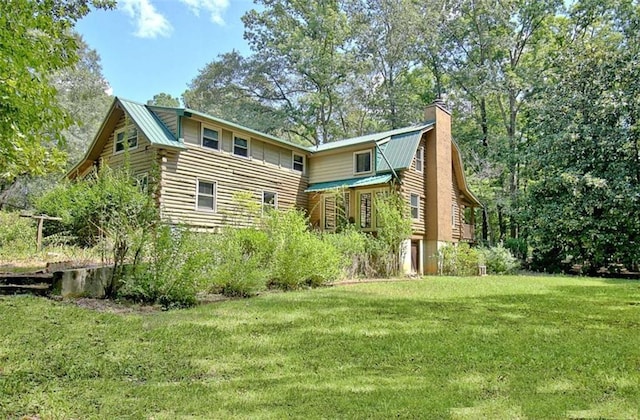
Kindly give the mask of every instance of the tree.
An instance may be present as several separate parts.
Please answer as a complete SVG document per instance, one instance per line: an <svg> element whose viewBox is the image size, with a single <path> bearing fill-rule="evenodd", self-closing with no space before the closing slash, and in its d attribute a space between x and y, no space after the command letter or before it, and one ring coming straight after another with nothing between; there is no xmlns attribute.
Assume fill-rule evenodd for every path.
<svg viewBox="0 0 640 420"><path fill-rule="evenodd" d="M64 149L67 153L66 167L69 168L79 161L88 148L101 124L111 102L111 98L108 93L109 85L102 73L99 53L89 47L80 36L76 34L78 47L77 54L78 60L74 65L57 71L51 78L51 83L57 92L57 99L60 106L70 117L73 124L62 132L64 140Z"/></svg>
<svg viewBox="0 0 640 420"><path fill-rule="evenodd" d="M315 144L323 143L344 136L345 129L336 118L342 97L340 90L349 72L349 27L346 16L338 0L255 0L265 8L261 11L251 10L242 17L245 28L245 38L258 59L266 64L265 69L276 93L280 96L280 101L291 121L290 130L295 130L297 135Z"/></svg>
<svg viewBox="0 0 640 420"><path fill-rule="evenodd" d="M147 101L147 105L159 106L164 107L180 107L180 102L179 98L175 98L171 95L167 93L161 92L163 93L155 94L152 99Z"/></svg>
<svg viewBox="0 0 640 420"><path fill-rule="evenodd" d="M4 189L16 176L24 173L41 174L64 166L64 156L59 147L63 142L62 131L72 123L68 114L60 108L54 87L50 84L50 77L54 72L74 64L77 60L77 39L71 31L76 21L88 13L90 5L100 8L112 8L115 2L108 0L50 0L46 1L24 0L7 0L0 3L0 43L3 55L0 66L0 190Z"/></svg>
<svg viewBox="0 0 640 420"><path fill-rule="evenodd" d="M527 197L527 235L534 248L537 262L544 267L557 266L562 262L582 265L591 272L617 264L636 270L640 261L640 134L640 93L637 81L640 77L638 62L640 39L638 28L640 9L631 1L614 1L597 4L585 1L574 4L568 20L559 20L556 30L562 50L548 55L548 71L527 112L531 121L528 135L531 140L528 151L537 180L530 185Z"/></svg>
<svg viewBox="0 0 640 420"><path fill-rule="evenodd" d="M408 0L348 0L347 5L347 12L352 30L352 39L356 46L356 60L361 63L359 67L361 74L369 83L368 90L372 94L362 100L360 106L366 107L371 116L387 128L400 128L419 121L423 118L424 97L429 96L432 101L431 73L427 72L425 78L425 67L419 68L419 56L417 52L421 39L419 31L407 30L408 27L418 27L423 18L416 2Z"/></svg>
<svg viewBox="0 0 640 420"><path fill-rule="evenodd" d="M446 41L444 67L451 78L452 96L461 112L456 115L457 127L457 138L466 146L468 161L475 162L475 170L485 176L493 187L484 189L493 193L489 196L480 198L485 202L482 234L483 240L504 240L508 234L512 237L518 237L518 224L520 185L519 174L523 165L521 148L524 141L522 127L521 109L527 99L537 75L542 72L539 58L549 34L547 24L553 17L562 3L556 0L535 1L531 0L459 0L454 6L448 21L442 26ZM495 220L497 235L489 238L490 220ZM497 217L492 217L490 212L495 212Z"/></svg>
<svg viewBox="0 0 640 420"><path fill-rule="evenodd" d="M285 111L279 106L284 97L277 88L279 79L274 79L269 68L269 64L261 61L252 56L245 58L238 52L234 51L220 55L201 70L199 74L191 83L188 90L183 94L183 101L187 107L270 134L289 138L293 140L298 136L291 137L287 129L290 123Z"/></svg>

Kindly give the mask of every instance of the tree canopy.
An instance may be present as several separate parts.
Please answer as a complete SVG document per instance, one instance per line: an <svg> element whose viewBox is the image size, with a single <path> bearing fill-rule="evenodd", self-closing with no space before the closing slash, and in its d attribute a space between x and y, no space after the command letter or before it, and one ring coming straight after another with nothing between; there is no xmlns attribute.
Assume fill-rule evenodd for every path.
<svg viewBox="0 0 640 420"><path fill-rule="evenodd" d="M0 63L0 183L5 185L22 173L43 174L52 170L64 167L65 159L60 147L64 142L63 131L73 123L69 115L61 108L51 78L54 73L64 68L74 65L78 58L78 40L72 31L74 24L89 12L89 6L104 8L112 7L115 2L107 0L49 0L45 1L23 0L7 0L0 3L0 49L2 56Z"/></svg>

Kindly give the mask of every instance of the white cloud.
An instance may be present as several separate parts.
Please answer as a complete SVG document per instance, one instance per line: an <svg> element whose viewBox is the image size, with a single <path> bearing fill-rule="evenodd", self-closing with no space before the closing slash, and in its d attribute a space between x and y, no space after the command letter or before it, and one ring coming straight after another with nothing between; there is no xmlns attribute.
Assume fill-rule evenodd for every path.
<svg viewBox="0 0 640 420"><path fill-rule="evenodd" d="M188 6L191 11L194 15L199 16L201 9L209 13L211 21L219 25L225 25L225 22L222 16L224 12L228 9L230 3L229 0L179 0L183 3Z"/></svg>
<svg viewBox="0 0 640 420"><path fill-rule="evenodd" d="M168 37L174 29L166 18L156 10L149 0L120 0L119 3L122 10L135 20L137 28L134 35L143 38L155 38L159 36Z"/></svg>

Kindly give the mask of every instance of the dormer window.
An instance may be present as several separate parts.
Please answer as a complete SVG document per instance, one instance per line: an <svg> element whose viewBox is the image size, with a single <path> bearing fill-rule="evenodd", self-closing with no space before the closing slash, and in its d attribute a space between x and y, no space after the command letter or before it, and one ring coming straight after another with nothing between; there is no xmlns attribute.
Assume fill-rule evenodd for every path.
<svg viewBox="0 0 640 420"><path fill-rule="evenodd" d="M363 174L372 172L372 153L370 149L366 151L354 152L354 174Z"/></svg>
<svg viewBox="0 0 640 420"><path fill-rule="evenodd" d="M218 150L220 150L219 131L208 127L203 127L202 130L202 143L201 143L203 147Z"/></svg>
<svg viewBox="0 0 640 420"><path fill-rule="evenodd" d="M138 144L138 135L137 130L134 126L129 128L125 128L115 131L114 153L122 153L127 147L129 150L137 148Z"/></svg>

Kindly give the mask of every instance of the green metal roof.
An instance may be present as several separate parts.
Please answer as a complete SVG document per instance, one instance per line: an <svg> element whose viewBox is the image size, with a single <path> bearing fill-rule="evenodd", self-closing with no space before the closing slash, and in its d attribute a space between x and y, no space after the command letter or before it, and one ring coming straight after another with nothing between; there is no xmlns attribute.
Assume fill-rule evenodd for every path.
<svg viewBox="0 0 640 420"><path fill-rule="evenodd" d="M408 169L410 166L425 128L425 127L411 132L395 135L387 142L381 145L376 150L376 170L378 173L391 171L391 169L396 170ZM382 157L383 153L386 160Z"/></svg>
<svg viewBox="0 0 640 420"><path fill-rule="evenodd" d="M312 152L317 152L356 145L377 142L400 135L429 128L433 126L435 122L433 121L428 121L417 125L391 130L383 132L375 133L354 138L341 140L322 144L311 148Z"/></svg>
<svg viewBox="0 0 640 420"><path fill-rule="evenodd" d="M310 186L304 192L316 192L342 188L351 188L375 185L388 183L392 178L391 174L385 174L383 175L379 175L367 177L354 178L342 180L319 183Z"/></svg>
<svg viewBox="0 0 640 420"><path fill-rule="evenodd" d="M181 149L186 149L183 143L179 142L159 118L145 105L120 98L117 98L119 102L148 140L154 145L176 148Z"/></svg>

